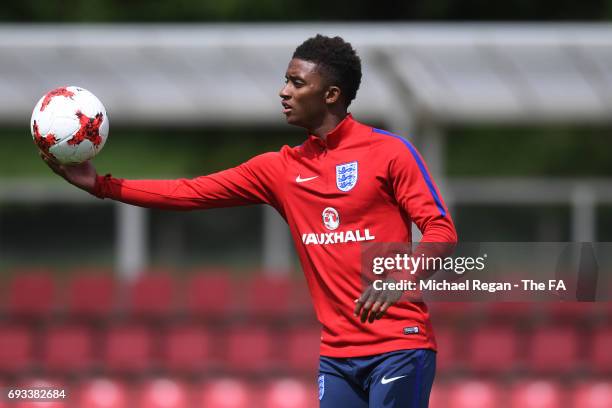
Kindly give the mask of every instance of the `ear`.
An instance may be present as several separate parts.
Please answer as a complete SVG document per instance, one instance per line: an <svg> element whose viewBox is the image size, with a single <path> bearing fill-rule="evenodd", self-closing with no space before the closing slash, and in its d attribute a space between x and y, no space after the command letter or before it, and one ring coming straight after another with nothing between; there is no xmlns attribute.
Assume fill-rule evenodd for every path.
<svg viewBox="0 0 612 408"><path fill-rule="evenodd" d="M337 102L340 98L341 94L341 91L339 87L335 86L329 86L325 94L325 100L326 104L333 104Z"/></svg>

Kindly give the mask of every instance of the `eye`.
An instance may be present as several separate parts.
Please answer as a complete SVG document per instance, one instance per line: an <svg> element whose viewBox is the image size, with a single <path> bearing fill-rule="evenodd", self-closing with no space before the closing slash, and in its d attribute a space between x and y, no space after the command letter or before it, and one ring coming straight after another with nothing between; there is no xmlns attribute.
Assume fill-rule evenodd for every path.
<svg viewBox="0 0 612 408"><path fill-rule="evenodd" d="M286 84L290 83L296 88L300 88L304 86L306 84L305 83L302 79L291 77L285 77L284 82Z"/></svg>

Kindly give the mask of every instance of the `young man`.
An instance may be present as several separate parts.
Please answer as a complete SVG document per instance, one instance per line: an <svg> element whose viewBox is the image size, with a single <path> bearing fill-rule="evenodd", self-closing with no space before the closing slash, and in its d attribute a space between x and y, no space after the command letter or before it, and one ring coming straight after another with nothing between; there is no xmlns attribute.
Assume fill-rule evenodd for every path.
<svg viewBox="0 0 612 408"><path fill-rule="evenodd" d="M421 157L410 143L397 135L356 122L347 110L357 92L361 79L361 62L352 47L342 39L318 35L307 40L296 49L286 71L286 83L280 91L281 103L288 123L305 128L309 136L302 145L260 155L234 168L193 179L165 180L125 180L97 174L90 162L74 167L60 166L49 158L44 158L52 169L71 183L101 198L109 198L144 207L180 210L189 210L263 203L273 206L288 222L310 290L318 318L322 325L319 391L320 407L427 407L435 370L435 342L426 306L422 303L397 302L393 294L361 288L361 242L411 242L411 221L423 232L422 242L456 242L456 233L452 220Z"/></svg>

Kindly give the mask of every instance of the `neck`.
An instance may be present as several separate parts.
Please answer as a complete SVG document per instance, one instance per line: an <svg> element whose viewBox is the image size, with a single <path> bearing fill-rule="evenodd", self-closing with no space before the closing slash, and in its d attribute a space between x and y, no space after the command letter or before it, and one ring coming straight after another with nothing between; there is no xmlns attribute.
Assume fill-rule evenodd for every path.
<svg viewBox="0 0 612 408"><path fill-rule="evenodd" d="M346 110L335 112L331 112L323 117L320 123L315 127L311 129L308 129L309 133L325 141L328 133L332 131L348 114Z"/></svg>

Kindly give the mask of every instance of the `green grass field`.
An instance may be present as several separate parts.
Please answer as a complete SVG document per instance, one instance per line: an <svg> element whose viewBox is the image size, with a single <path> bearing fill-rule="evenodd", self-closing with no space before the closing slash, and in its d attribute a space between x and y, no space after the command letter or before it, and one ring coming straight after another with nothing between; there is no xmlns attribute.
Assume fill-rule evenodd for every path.
<svg viewBox="0 0 612 408"><path fill-rule="evenodd" d="M607 128L550 128L481 127L475 128L450 129L447 133L446 162L447 176L537 176L564 177L569 176L606 177L612 175L612 163L609 159L611 129ZM259 153L279 149L283 144L296 145L302 143L305 135L301 129L288 127L286 130L259 131L204 129L112 129L106 147L94 161L100 173L110 172L121 177L148 177L153 178L195 176L217 171L238 164ZM0 152L0 178L13 177L53 177L41 161L27 129L0 129L0 136L3 142Z"/></svg>
<svg viewBox="0 0 612 408"><path fill-rule="evenodd" d="M112 130L103 151L93 160L100 174L110 172L121 177L155 178L174 177L190 177L209 173L237 165L256 154L272 150L277 150L284 144L296 145L302 143L303 133L289 128L287 132L262 132L203 130L171 129L138 130L118 128ZM0 129L0 136L4 142L0 154L0 178L13 177L54 177L38 156L36 148L27 129Z"/></svg>

